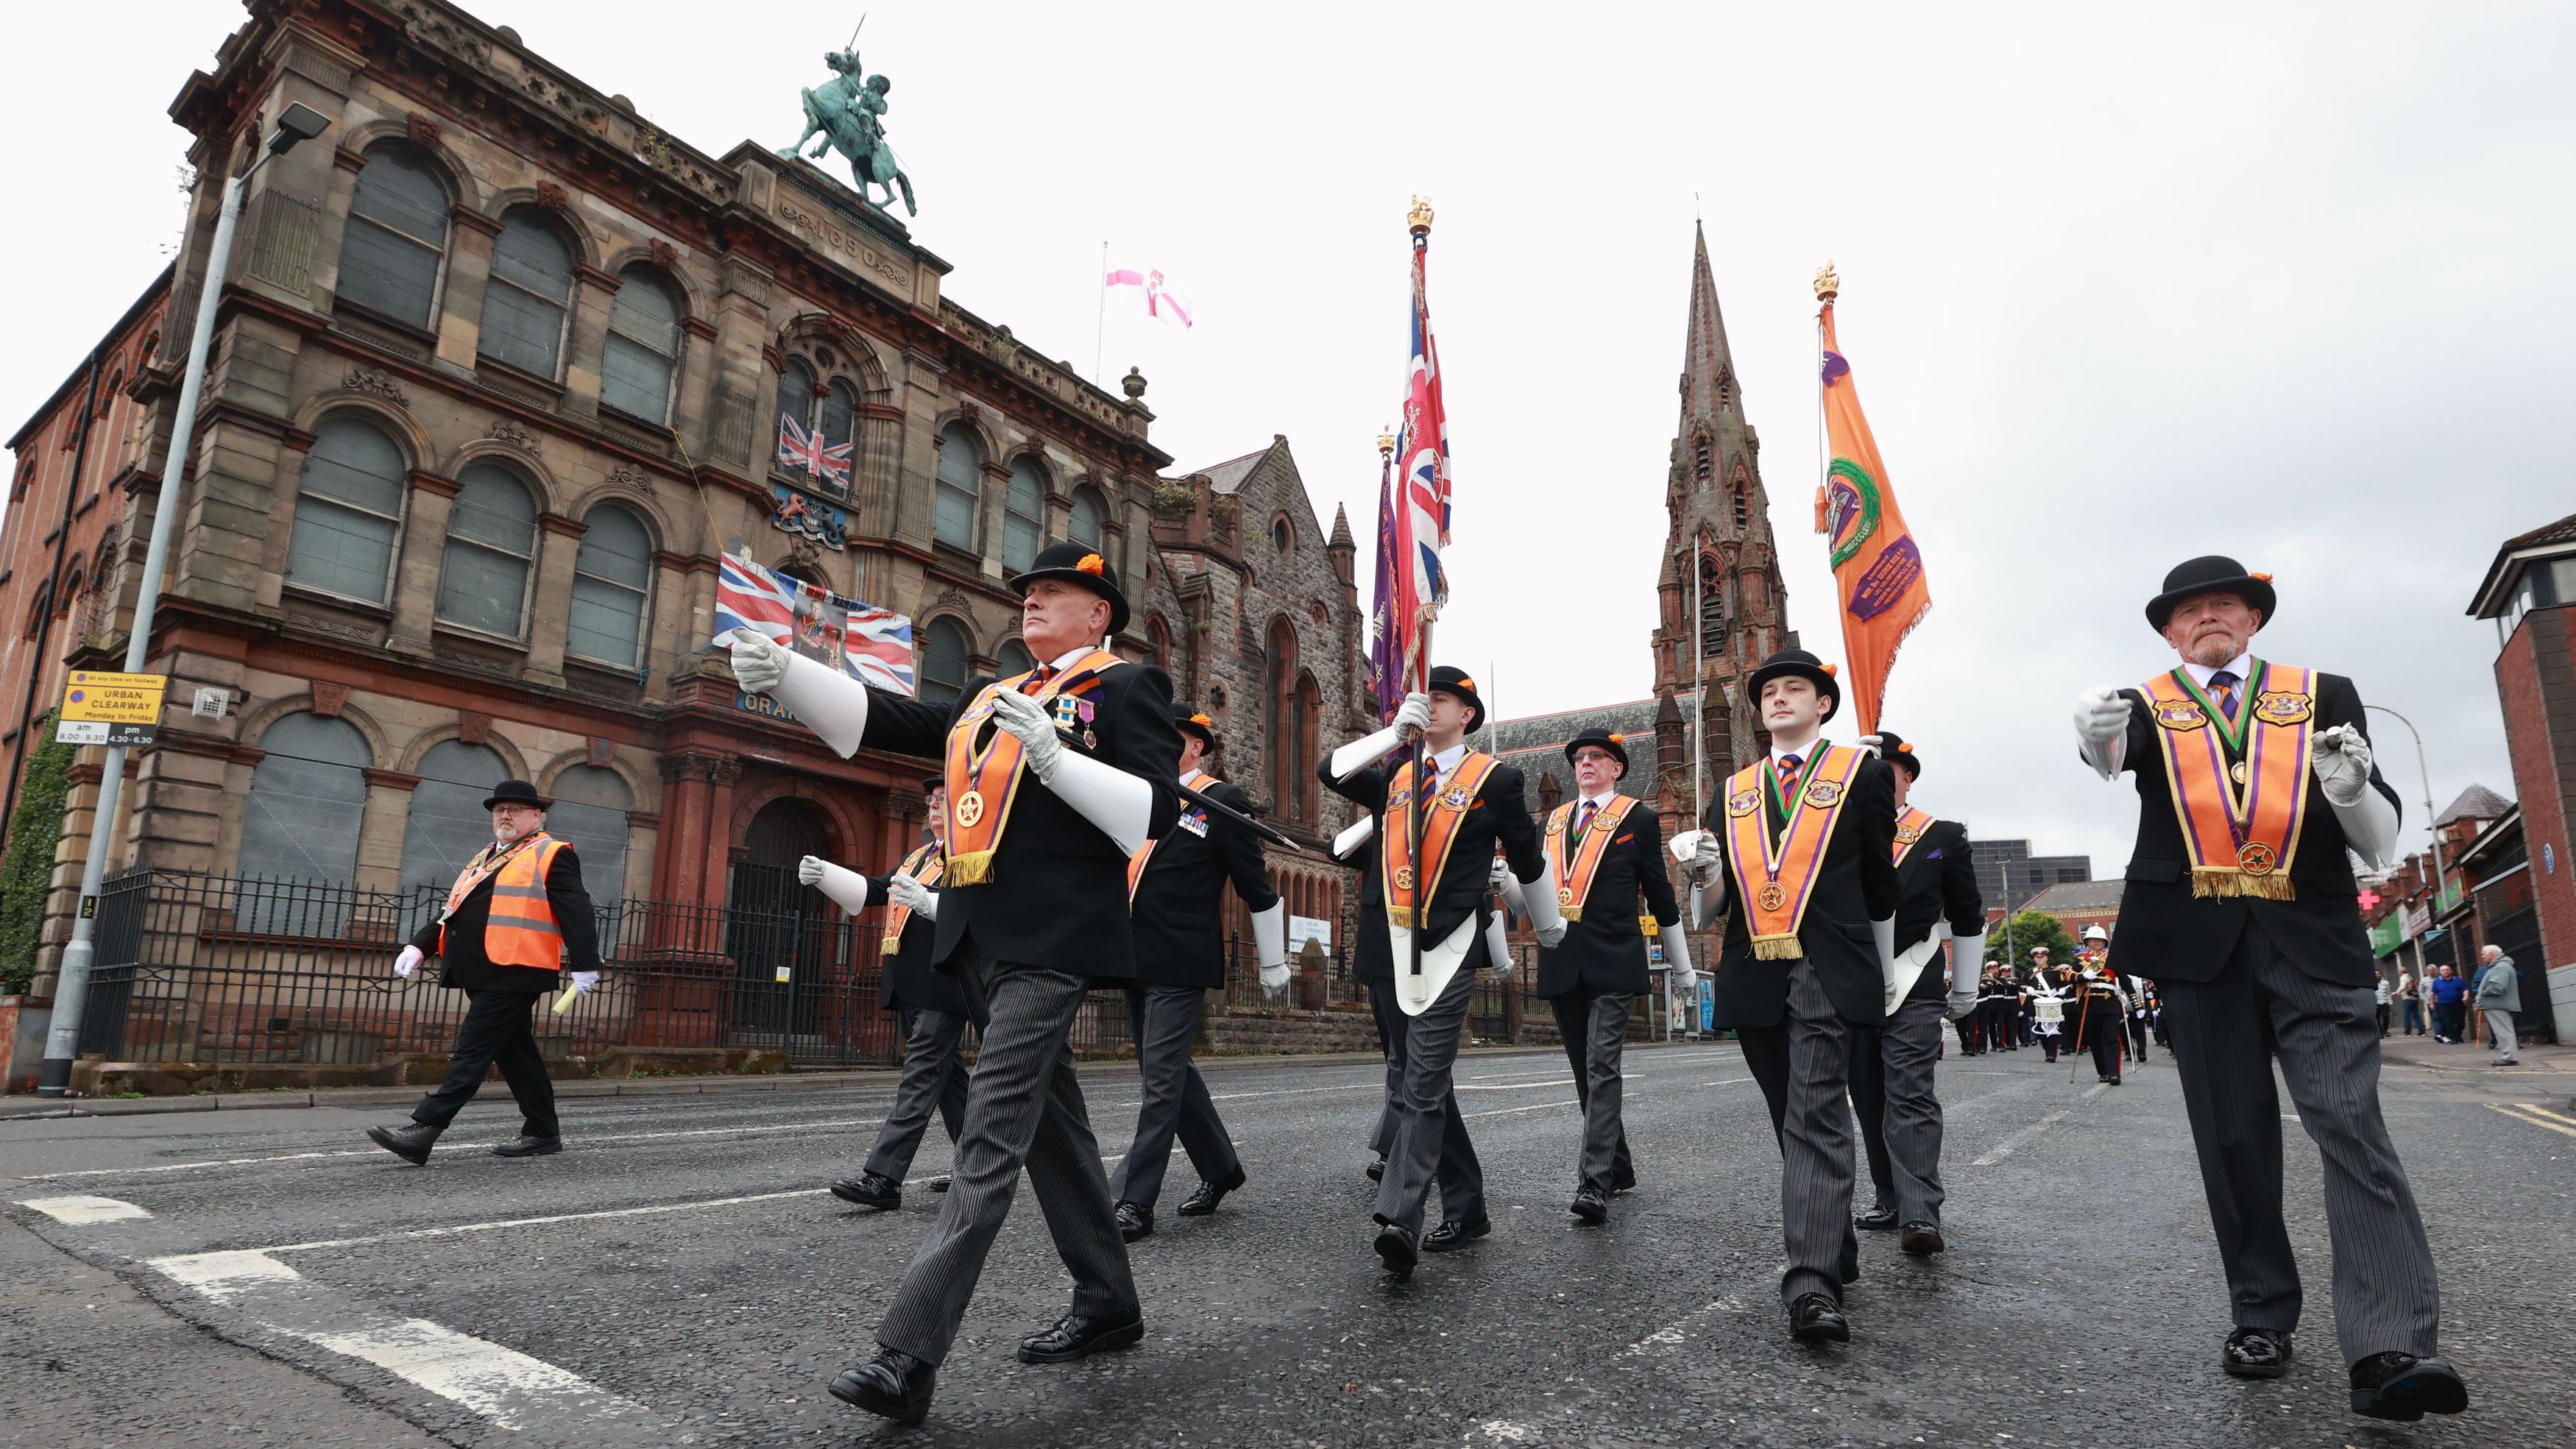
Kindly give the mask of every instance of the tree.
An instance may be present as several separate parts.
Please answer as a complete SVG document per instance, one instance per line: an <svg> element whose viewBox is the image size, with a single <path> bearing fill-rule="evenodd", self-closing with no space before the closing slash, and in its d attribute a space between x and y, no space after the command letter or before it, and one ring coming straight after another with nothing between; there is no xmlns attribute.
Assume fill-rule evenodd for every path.
<svg viewBox="0 0 2576 1449"><path fill-rule="evenodd" d="M2052 966L2074 964L2078 943L2058 918L2043 911L2026 909L2011 918L2009 944L2014 958L2006 964L2016 971L2027 969L2032 963L2031 951L2038 946L2048 948ZM2007 947L2006 927L1999 925L1988 929L1985 957L1991 962L2004 960Z"/></svg>
<svg viewBox="0 0 2576 1449"><path fill-rule="evenodd" d="M0 855L0 994L21 994L32 981L69 783L67 774L76 757L76 747L54 740L55 716L50 712L31 727L38 742L28 751L22 772L19 801L10 825L5 855Z"/></svg>

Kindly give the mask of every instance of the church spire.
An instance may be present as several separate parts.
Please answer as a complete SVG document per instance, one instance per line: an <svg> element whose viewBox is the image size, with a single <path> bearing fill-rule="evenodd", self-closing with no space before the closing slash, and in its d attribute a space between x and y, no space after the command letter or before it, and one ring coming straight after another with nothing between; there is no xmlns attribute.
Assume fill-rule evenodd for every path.
<svg viewBox="0 0 2576 1449"><path fill-rule="evenodd" d="M1693 422L1703 423L1713 433L1720 413L1738 410L1731 359L1703 227L1695 225L1695 244L1685 363L1681 379L1681 434L1686 438L1693 434Z"/></svg>

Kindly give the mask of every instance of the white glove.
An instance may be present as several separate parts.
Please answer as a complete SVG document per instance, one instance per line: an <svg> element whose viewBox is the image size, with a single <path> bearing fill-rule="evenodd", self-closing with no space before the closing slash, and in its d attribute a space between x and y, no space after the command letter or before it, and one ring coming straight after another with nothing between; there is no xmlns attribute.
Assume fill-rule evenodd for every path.
<svg viewBox="0 0 2576 1449"><path fill-rule="evenodd" d="M938 893L907 874L898 871L888 879L888 898L894 905L908 909L925 918L936 920Z"/></svg>
<svg viewBox="0 0 2576 1449"><path fill-rule="evenodd" d="M2073 716L2079 739L2079 752L2106 780L2117 777L2123 764L2131 705L2113 686L2097 686L2079 695Z"/></svg>
<svg viewBox="0 0 2576 1449"><path fill-rule="evenodd" d="M1062 761L1064 751L1049 710L1035 699L1014 690L1004 690L993 695L993 715L998 726L1015 736L1023 746L1027 768L1043 784L1051 784Z"/></svg>
<svg viewBox="0 0 2576 1449"><path fill-rule="evenodd" d="M1428 693L1414 692L1408 694L1394 716L1392 724L1399 729L1428 730L1430 703Z"/></svg>
<svg viewBox="0 0 2576 1449"><path fill-rule="evenodd" d="M600 983L601 975L600 971L575 971L570 975L571 986L575 993L585 995L595 991Z"/></svg>
<svg viewBox="0 0 2576 1449"><path fill-rule="evenodd" d="M1713 877L1723 863L1723 855L1718 835L1714 830L1696 830L1689 867L1696 881Z"/></svg>
<svg viewBox="0 0 2576 1449"><path fill-rule="evenodd" d="M1896 951L1894 920L1892 916L1883 920L1873 920L1870 924L1882 967L1882 979L1892 979L1895 973Z"/></svg>
<svg viewBox="0 0 2576 1449"><path fill-rule="evenodd" d="M1498 892L1505 889L1507 883L1515 879L1511 874L1508 862L1500 856L1496 856L1491 862L1489 872L1489 889Z"/></svg>
<svg viewBox="0 0 2576 1449"><path fill-rule="evenodd" d="M1882 752L1882 736L1873 733L1860 736L1859 743L1870 753L1875 755Z"/></svg>
<svg viewBox="0 0 2576 1449"><path fill-rule="evenodd" d="M394 973L400 978L409 979L424 960L423 954L416 946L406 945L397 956L393 964Z"/></svg>
<svg viewBox="0 0 2576 1449"><path fill-rule="evenodd" d="M735 677L745 690L769 694L843 758L853 756L864 738L869 712L867 688L841 670L802 656L744 626L727 633Z"/></svg>
<svg viewBox="0 0 2576 1449"><path fill-rule="evenodd" d="M1329 768L1335 780L1345 780L1385 756L1403 743L1406 728L1421 730L1427 728L1429 703L1427 694L1410 693L1397 711L1394 722L1386 728L1337 748L1330 757Z"/></svg>
<svg viewBox="0 0 2576 1449"><path fill-rule="evenodd" d="M820 888L825 895L850 914L855 915L866 909L869 903L867 878L842 866L808 854L799 861L798 876L803 884Z"/></svg>
<svg viewBox="0 0 2576 1449"><path fill-rule="evenodd" d="M1686 935L1682 926L1677 922L1659 927L1659 936L1671 974L1671 989L1678 994L1696 993L1698 974L1692 964Z"/></svg>
<svg viewBox="0 0 2576 1449"><path fill-rule="evenodd" d="M1538 944L1543 948L1552 949L1561 944L1567 932L1567 926L1561 914L1555 892L1551 889L1543 873L1541 880L1528 883L1538 888L1523 890L1521 908L1531 924Z"/></svg>
<svg viewBox="0 0 2576 1449"><path fill-rule="evenodd" d="M1950 946L1951 974L1946 1003L1947 1012L1953 1020L1961 1019L1975 1010L1979 1000L1979 976L1985 937L1981 934L1966 939L1953 935Z"/></svg>
<svg viewBox="0 0 2576 1449"><path fill-rule="evenodd" d="M2312 738L2313 768L2323 793L2332 805L2349 807L2358 804L2367 790L2374 757L2368 742L2355 727L2345 723L2322 730Z"/></svg>
<svg viewBox="0 0 2576 1449"><path fill-rule="evenodd" d="M768 694L784 681L789 667L787 661L793 651L748 628L738 628L730 633L730 663L737 682L747 691Z"/></svg>

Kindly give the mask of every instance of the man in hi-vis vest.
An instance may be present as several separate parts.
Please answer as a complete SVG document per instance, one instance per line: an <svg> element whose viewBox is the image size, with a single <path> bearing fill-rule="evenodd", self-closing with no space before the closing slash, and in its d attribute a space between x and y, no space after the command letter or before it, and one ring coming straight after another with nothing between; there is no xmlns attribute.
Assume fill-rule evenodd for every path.
<svg viewBox="0 0 2576 1449"><path fill-rule="evenodd" d="M476 854L456 880L442 911L400 952L393 969L407 979L428 955L440 957L440 984L465 991L469 1001L442 1084L422 1100L406 1126L369 1128L369 1139L412 1164L424 1165L437 1139L497 1064L523 1116L521 1135L492 1149L495 1156L522 1157L560 1152L561 1140L552 1086L531 1026L530 1011L558 988L567 965L574 991L596 990L600 975L593 911L573 848L543 831L546 802L526 780L505 780L483 804L492 813L494 843Z"/></svg>

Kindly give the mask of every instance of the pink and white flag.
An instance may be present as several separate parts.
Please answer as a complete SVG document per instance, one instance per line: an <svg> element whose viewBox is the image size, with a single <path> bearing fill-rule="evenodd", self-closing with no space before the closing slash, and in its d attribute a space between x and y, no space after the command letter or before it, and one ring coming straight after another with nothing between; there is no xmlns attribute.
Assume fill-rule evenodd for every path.
<svg viewBox="0 0 2576 1449"><path fill-rule="evenodd" d="M1193 326L1193 310L1186 296L1173 287L1159 270L1112 269L1105 274L1104 287L1135 287L1142 290L1149 314L1168 324L1175 324L1185 329Z"/></svg>

